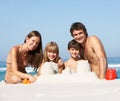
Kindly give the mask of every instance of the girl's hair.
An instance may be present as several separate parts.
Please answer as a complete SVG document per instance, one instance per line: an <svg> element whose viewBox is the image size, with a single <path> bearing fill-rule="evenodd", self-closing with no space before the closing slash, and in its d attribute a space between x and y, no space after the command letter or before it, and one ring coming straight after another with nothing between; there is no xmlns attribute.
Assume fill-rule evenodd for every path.
<svg viewBox="0 0 120 101"><path fill-rule="evenodd" d="M33 30L33 31L29 33L26 37L24 41L25 44L26 42L26 38L30 38L36 36L34 37L39 37L40 41L37 48L35 50L31 51L28 52L28 53L30 56L28 60L29 64L36 69L39 67L42 62L43 56L43 52L42 43L42 39L41 34L37 31Z"/></svg>
<svg viewBox="0 0 120 101"><path fill-rule="evenodd" d="M69 41L68 46L68 50L71 48L73 48L77 50L83 49L82 48L81 44L80 44L73 39L74 40Z"/></svg>
<svg viewBox="0 0 120 101"><path fill-rule="evenodd" d="M76 30L81 30L82 29L85 33L87 37L88 35L87 30L85 26L85 25L80 22L76 22L72 24L70 30L71 36L73 36L73 31Z"/></svg>
<svg viewBox="0 0 120 101"><path fill-rule="evenodd" d="M44 51L43 64L45 62L49 62L50 61L47 56L47 52L50 51L48 52L52 52L56 53L57 56L56 57L54 61L56 64L60 58L59 55L59 48L56 42L50 41L52 42L47 43L47 44Z"/></svg>

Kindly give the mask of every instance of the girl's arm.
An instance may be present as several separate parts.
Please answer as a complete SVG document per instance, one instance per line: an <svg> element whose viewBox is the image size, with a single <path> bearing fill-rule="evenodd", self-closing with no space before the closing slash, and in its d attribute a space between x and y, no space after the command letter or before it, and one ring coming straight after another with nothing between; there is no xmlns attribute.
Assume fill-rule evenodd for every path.
<svg viewBox="0 0 120 101"><path fill-rule="evenodd" d="M61 58L60 60L59 58L58 63L58 72L61 73L63 72L61 71L65 69L65 66Z"/></svg>

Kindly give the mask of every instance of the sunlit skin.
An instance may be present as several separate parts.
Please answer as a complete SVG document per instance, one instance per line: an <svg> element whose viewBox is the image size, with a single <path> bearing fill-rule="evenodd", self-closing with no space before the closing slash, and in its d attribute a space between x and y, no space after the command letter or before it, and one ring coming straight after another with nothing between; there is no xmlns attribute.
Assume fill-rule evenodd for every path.
<svg viewBox="0 0 120 101"><path fill-rule="evenodd" d="M59 48L56 42L52 41L50 42L48 42L45 47L44 51L44 55L42 64L38 69L38 74L36 75L40 76L41 74L41 70L43 67L44 63L48 62L52 62L56 64L58 70L57 73L62 73L62 71L64 68L64 64L62 60L59 55ZM48 70L50 69L49 67ZM54 67L52 68L54 69ZM56 71L52 71L54 72Z"/></svg>
<svg viewBox="0 0 120 101"><path fill-rule="evenodd" d="M57 54L56 52L48 51L47 52L47 57L49 60L54 62L55 58L56 58Z"/></svg>
<svg viewBox="0 0 120 101"><path fill-rule="evenodd" d="M47 57L49 60L49 62L55 62L55 60L57 57L57 53L52 51L47 51ZM61 73L62 73L62 71L63 67L61 69L61 66L63 66L63 61L61 60L63 59L59 59L57 63L58 67L58 72ZM41 69L40 67L38 70L38 73L36 77L39 78L37 77L41 75L40 71L41 72L40 68ZM43 62L43 64L44 64L44 63ZM42 65L41 64L41 66L42 66Z"/></svg>
<svg viewBox="0 0 120 101"><path fill-rule="evenodd" d="M73 30L72 34L74 39L83 46L84 50L84 58L88 60L91 66L91 70L97 74L97 75L100 79L104 79L105 77L105 73L107 66L107 61L105 51L103 46L100 40L95 36L89 36L87 37L84 31L83 30L83 29L79 30Z"/></svg>
<svg viewBox="0 0 120 101"><path fill-rule="evenodd" d="M48 51L47 52L47 59L48 57L49 61L54 62L55 58L56 60L57 54L56 52ZM59 68L59 73L61 73L62 72L62 68L60 68L63 64L63 63L62 59L59 59L57 64Z"/></svg>
<svg viewBox="0 0 120 101"><path fill-rule="evenodd" d="M84 47L86 39L86 36L83 30L75 30L74 29L73 34L74 39Z"/></svg>
<svg viewBox="0 0 120 101"><path fill-rule="evenodd" d="M30 38L26 38L27 45L28 49L28 51L31 50L31 51L36 49L37 48L40 41L39 37L32 37Z"/></svg>
<svg viewBox="0 0 120 101"><path fill-rule="evenodd" d="M51 51L47 51L47 55L48 59L52 62L54 62L55 58L57 57L57 53L55 52L51 52L53 51L49 52ZM59 68L60 67L64 64L63 63L62 59L59 59L57 64ZM61 68L62 69L61 67L60 72L61 73L62 72Z"/></svg>
<svg viewBox="0 0 120 101"><path fill-rule="evenodd" d="M70 48L69 51L70 54L73 59L78 59L79 52L80 51L73 48Z"/></svg>
<svg viewBox="0 0 120 101"><path fill-rule="evenodd" d="M29 51L35 50L37 48L40 41L39 37L33 36L35 37L28 38L27 36L26 41L27 42L21 45L17 45L12 48L9 53L6 61L7 63L7 69L5 79L7 82L8 83L17 83L21 82L22 77L23 78L27 78L32 82L36 81L35 80L35 78L31 75L26 73L25 68L28 64L28 61L27 63L29 55L28 52Z"/></svg>
<svg viewBox="0 0 120 101"><path fill-rule="evenodd" d="M80 51L74 48L71 48L68 50L70 54L70 58L65 62L65 67L69 67L72 71L73 73L76 72L77 65L79 60L80 60L79 53Z"/></svg>

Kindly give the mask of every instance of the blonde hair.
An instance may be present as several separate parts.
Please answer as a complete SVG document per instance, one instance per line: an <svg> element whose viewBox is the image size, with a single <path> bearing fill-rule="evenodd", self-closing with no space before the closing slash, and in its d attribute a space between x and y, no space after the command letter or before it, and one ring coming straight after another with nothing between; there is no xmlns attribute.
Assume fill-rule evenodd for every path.
<svg viewBox="0 0 120 101"><path fill-rule="evenodd" d="M60 58L59 55L59 48L56 42L50 41L52 42L47 43L46 47L45 47L44 51L43 64L45 62L49 62L50 61L47 56L47 52L50 51L48 52L52 52L56 53L57 56L56 57L54 61L56 64Z"/></svg>

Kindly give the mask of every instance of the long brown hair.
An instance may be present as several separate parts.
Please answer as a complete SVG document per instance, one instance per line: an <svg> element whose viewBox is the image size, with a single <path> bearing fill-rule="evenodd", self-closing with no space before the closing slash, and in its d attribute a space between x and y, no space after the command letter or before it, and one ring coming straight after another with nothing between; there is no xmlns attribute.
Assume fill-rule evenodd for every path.
<svg viewBox="0 0 120 101"><path fill-rule="evenodd" d="M43 52L42 43L42 39L41 34L37 31L33 30L35 31L30 32L26 37L24 41L25 44L26 42L26 38L30 38L35 36L40 38L40 41L37 48L35 50L31 51L28 52L28 53L30 56L29 60L28 58L29 62L28 60L29 64L30 65L36 69L39 67L42 62L43 56Z"/></svg>

